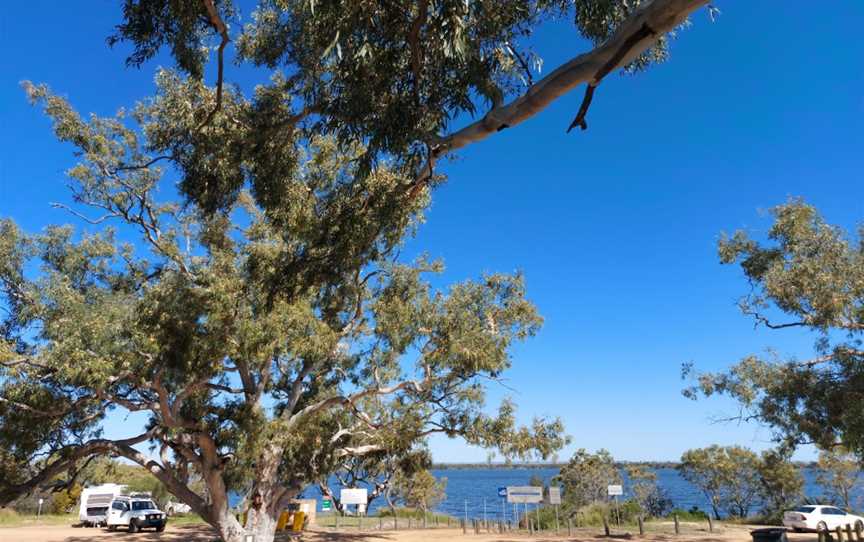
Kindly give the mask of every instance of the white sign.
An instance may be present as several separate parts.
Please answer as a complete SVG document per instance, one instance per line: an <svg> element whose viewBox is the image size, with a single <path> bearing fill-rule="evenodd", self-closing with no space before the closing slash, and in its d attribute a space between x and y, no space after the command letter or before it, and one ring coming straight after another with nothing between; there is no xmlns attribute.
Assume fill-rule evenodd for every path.
<svg viewBox="0 0 864 542"><path fill-rule="evenodd" d="M507 502L512 503L539 503L543 501L543 488L535 486L507 486Z"/></svg>
<svg viewBox="0 0 864 542"><path fill-rule="evenodd" d="M608 485L607 489L609 497L610 496L618 496L623 495L623 486L621 485Z"/></svg>
<svg viewBox="0 0 864 542"><path fill-rule="evenodd" d="M367 488L342 488L340 495L340 500L343 505L367 505Z"/></svg>
<svg viewBox="0 0 864 542"><path fill-rule="evenodd" d="M547 503L549 504L556 505L561 504L561 494L560 487L554 486L549 486L548 497Z"/></svg>

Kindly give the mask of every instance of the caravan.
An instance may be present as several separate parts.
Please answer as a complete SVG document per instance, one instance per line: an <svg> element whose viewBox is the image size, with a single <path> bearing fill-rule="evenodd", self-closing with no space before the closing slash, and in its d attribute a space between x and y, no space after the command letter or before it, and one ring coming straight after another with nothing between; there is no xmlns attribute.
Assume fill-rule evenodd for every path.
<svg viewBox="0 0 864 542"><path fill-rule="evenodd" d="M126 486L116 484L105 484L97 486L89 487L83 489L80 497L79 518L84 525L93 526L105 524L107 519L109 508L115 497L121 495Z"/></svg>

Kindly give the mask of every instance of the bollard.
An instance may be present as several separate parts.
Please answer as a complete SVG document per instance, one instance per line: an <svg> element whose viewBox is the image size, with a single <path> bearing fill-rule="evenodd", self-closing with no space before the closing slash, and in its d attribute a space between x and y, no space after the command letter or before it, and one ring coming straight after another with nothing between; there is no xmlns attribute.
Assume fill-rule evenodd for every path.
<svg viewBox="0 0 864 542"><path fill-rule="evenodd" d="M573 525L572 518L568 518L567 522L568 526L568 537L572 537L573 535L572 531L573 529Z"/></svg>
<svg viewBox="0 0 864 542"><path fill-rule="evenodd" d="M637 518L640 536L644 536L644 528L643 519L641 515L640 514Z"/></svg>
<svg viewBox="0 0 864 542"><path fill-rule="evenodd" d="M411 530L412 528L412 519L410 516L408 519L408 529Z"/></svg>
<svg viewBox="0 0 864 542"><path fill-rule="evenodd" d="M837 525L836 529L837 541L839 542L843 542L843 532L841 527Z"/></svg>
<svg viewBox="0 0 864 542"><path fill-rule="evenodd" d="M603 524L605 536L608 537L611 535L610 530L610 528L606 517L604 515L603 520Z"/></svg>
<svg viewBox="0 0 864 542"><path fill-rule="evenodd" d="M467 534L467 527L465 521L466 520L460 520L460 522L462 526L463 534Z"/></svg>
<svg viewBox="0 0 864 542"><path fill-rule="evenodd" d="M709 513L708 518L709 532L713 533L713 521Z"/></svg>
<svg viewBox="0 0 864 542"><path fill-rule="evenodd" d="M424 513L422 528L425 529L427 528L427 516L425 512Z"/></svg>
<svg viewBox="0 0 864 542"><path fill-rule="evenodd" d="M383 530L383 516L379 516L379 530Z"/></svg>
<svg viewBox="0 0 864 542"><path fill-rule="evenodd" d="M398 515L396 514L394 514L394 530L398 530Z"/></svg>
<svg viewBox="0 0 864 542"><path fill-rule="evenodd" d="M363 525L363 516L361 513L358 517L358 530L362 531Z"/></svg>
<svg viewBox="0 0 864 542"><path fill-rule="evenodd" d="M340 516L338 512L335 516L335 529L338 530L339 528L339 518Z"/></svg>
<svg viewBox="0 0 864 542"><path fill-rule="evenodd" d="M674 525L675 533L676 535L680 534L680 528L679 519L677 514L673 514L674 521Z"/></svg>

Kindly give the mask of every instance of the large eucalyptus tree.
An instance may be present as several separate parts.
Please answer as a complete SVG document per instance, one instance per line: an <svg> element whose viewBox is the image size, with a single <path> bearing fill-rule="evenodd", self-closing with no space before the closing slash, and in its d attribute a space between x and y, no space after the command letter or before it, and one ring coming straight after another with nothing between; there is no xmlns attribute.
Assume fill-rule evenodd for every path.
<svg viewBox="0 0 864 542"><path fill-rule="evenodd" d="M584 127L595 87L614 69L639 69L666 57L666 37L707 1L421 0L414 2L261 0L249 18L231 1L127 0L111 43L128 40L134 49L127 63L140 66L166 46L179 69L158 71L156 95L115 118L83 117L44 86L26 84L28 95L52 117L57 138L73 145L81 161L68 172L76 205L67 209L90 226L84 236L58 225L35 235L22 232L9 218L0 222L0 290L4 311L0 349L0 503L55 478L96 455L121 456L144 466L231 542L250 532L261 542L272 539L276 515L287 499L352 458L374 453L406 453L433 432L461 438L511 456L554 453L564 442L560 421L539 418L529 427L516 427L513 404L505 401L494 416L484 408L484 383L500 378L510 364L510 344L535 333L541 321L525 297L522 276L491 275L444 290L433 289L423 276L441 269L436 261L401 262L397 250L419 223L440 176L435 164L448 154L526 120L581 83L588 85L572 126ZM552 17L570 18L595 47L540 77L540 59L528 46L534 29ZM147 412L149 422L130 438L107 439L101 429L110 412ZM231 59L270 73L269 81L248 93L231 83ZM245 529L230 514L227 496L232 489L262 498ZM208 65L215 71L213 87L204 83Z"/></svg>

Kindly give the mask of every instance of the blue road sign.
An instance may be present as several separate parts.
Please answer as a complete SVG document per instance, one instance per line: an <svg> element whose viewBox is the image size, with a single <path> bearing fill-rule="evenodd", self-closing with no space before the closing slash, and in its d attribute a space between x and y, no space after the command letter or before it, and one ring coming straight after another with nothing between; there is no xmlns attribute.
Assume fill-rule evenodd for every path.
<svg viewBox="0 0 864 542"><path fill-rule="evenodd" d="M507 496L507 488L505 487L499 487L498 490L498 496L504 498L508 497Z"/></svg>

